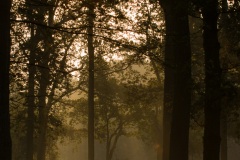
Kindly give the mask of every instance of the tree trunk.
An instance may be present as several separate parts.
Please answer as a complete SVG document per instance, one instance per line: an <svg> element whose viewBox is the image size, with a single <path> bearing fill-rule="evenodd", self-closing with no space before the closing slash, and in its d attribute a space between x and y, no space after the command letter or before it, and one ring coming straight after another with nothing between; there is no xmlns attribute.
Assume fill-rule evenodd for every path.
<svg viewBox="0 0 240 160"><path fill-rule="evenodd" d="M227 130L228 130L227 123L227 110L221 109L221 118L220 122L221 138L220 153L221 151L220 158L222 160L227 160L228 154L228 148L227 135L228 137ZM227 22L228 20L228 13L227 15L228 7L228 1L226 0L222 0L222 12L219 24L221 29L223 33L225 32L225 28L229 27L228 26ZM227 106L228 105L226 101L228 101L223 99L225 98L222 98L221 100L222 106L223 104ZM224 63L226 64L221 64L225 67L228 68L228 64ZM222 37L225 38L225 36ZM226 52L225 54L227 54Z"/></svg>
<svg viewBox="0 0 240 160"><path fill-rule="evenodd" d="M39 135L38 148L37 159L40 160L45 160L46 158L47 137L48 116L49 112L51 106L48 105L51 100L52 102L52 98L48 95L48 87L50 84L50 70L48 69L50 64L51 58L51 54L55 54L54 51L54 43L53 34L51 29L44 29L43 31L46 36L44 40L44 50L42 53L39 64L43 67L39 69L41 74L39 85L40 85L39 92ZM48 20L47 22L49 26L53 26L54 18L54 9L53 7L49 7L47 11L48 11ZM48 97L48 104L46 101ZM47 5L47 2L43 2L46 3Z"/></svg>
<svg viewBox="0 0 240 160"><path fill-rule="evenodd" d="M220 121L221 127L220 126L221 130L221 150L220 148L221 152L221 158L219 159L223 160L227 160L228 158L227 159L228 155L228 150L227 135L227 116L226 112L222 112L221 117L221 123Z"/></svg>
<svg viewBox="0 0 240 160"><path fill-rule="evenodd" d="M174 72L173 68L174 64L174 60L173 56L174 56L172 51L169 51L173 48L167 46L167 44L166 43L165 55L164 62L165 60L164 75L165 73L164 84L164 88L163 113L163 137L162 156L162 160L169 160L170 139L171 126L172 116L173 100L173 96L174 78ZM160 157L158 157L158 160L160 160Z"/></svg>
<svg viewBox="0 0 240 160"><path fill-rule="evenodd" d="M45 160L46 158L45 159L46 153L46 139L47 131L46 133L48 119L47 110L45 101L43 101L43 99L44 97L45 99L46 97L47 96L43 96L41 99L41 103L39 103L39 132L38 145L37 160Z"/></svg>
<svg viewBox="0 0 240 160"><path fill-rule="evenodd" d="M162 152L162 160L169 160L170 140L171 125L172 117L173 100L174 80L174 51L172 46L171 48L171 36L167 33L166 38L165 51L164 64L165 62L164 68L164 72L165 76L164 81L164 90L163 109L163 131L162 136L163 141ZM168 14L166 8L165 3L168 3L165 1L160 0L160 5L164 8L165 16L165 25L170 22L168 22L166 14ZM160 158L158 155L157 160L161 160L161 156ZM170 31L167 27L166 32Z"/></svg>
<svg viewBox="0 0 240 160"><path fill-rule="evenodd" d="M46 102L46 99L49 98L47 92L48 87L50 83L49 81L50 79L49 63L50 59L51 50L51 46L44 46L45 48L44 52L40 53L42 54L39 64L43 67L39 68L40 75L39 86L39 92L38 96L39 106L39 130L38 147L37 160L45 160L46 152L46 143L47 129L48 117L48 113L49 109ZM53 44L53 41L51 31L49 31L48 35L49 37L47 38L45 43L46 45Z"/></svg>
<svg viewBox="0 0 240 160"><path fill-rule="evenodd" d="M169 156L170 142L171 124L172 116L172 102L169 102L169 101L173 97L169 97L166 95L170 95L172 94L171 90L173 86L170 84L172 84L171 81L173 77L171 74L171 76L167 78L166 75L168 71L167 72L165 68L165 79L166 83L164 85L164 92L165 90L164 96L164 100L163 117L163 138L162 155L162 160L169 160ZM171 79L171 80L167 82L167 79ZM157 160L161 160L159 156ZM170 89L167 91L166 91L169 87ZM166 104L167 102L169 103L167 104Z"/></svg>
<svg viewBox="0 0 240 160"><path fill-rule="evenodd" d="M48 69L46 68L50 67L48 65L49 61L50 51L46 50L47 51L42 53L44 58L41 59L42 63L39 64L44 67L40 68L39 67L40 74L41 72L39 83L39 92L38 96L39 108L39 132L38 145L37 160L45 160L46 150L46 134L48 119L48 111L46 102L47 94L47 88L49 84L49 80L50 74ZM47 42L46 44L48 44Z"/></svg>
<svg viewBox="0 0 240 160"><path fill-rule="evenodd" d="M164 9L166 30L165 62L165 79L164 108L164 115L165 113L164 124L165 124L164 128L165 130L168 124L167 124L166 120L172 117L171 124L170 144L169 155L165 152L169 149L165 148L163 154L165 155L164 160L180 160L188 160L188 148L189 126L190 117L191 95L191 56L190 37L188 19L188 0L181 1L173 0L161 0L160 3ZM168 142L168 138L163 140ZM164 133L166 137L166 129ZM167 143L163 143L166 145Z"/></svg>
<svg viewBox="0 0 240 160"><path fill-rule="evenodd" d="M173 103L172 118L170 140L170 160L188 160L188 145L190 116L191 98L191 57L190 38L188 16L188 1L178 1L177 5L180 9L176 14L167 18L170 22L170 33L167 32L168 35L171 36L173 32L174 37L172 43L177 42L174 44L175 52L175 60L174 87L174 94ZM176 36L174 34L177 30ZM182 7L178 6L182 5Z"/></svg>
<svg viewBox="0 0 240 160"><path fill-rule="evenodd" d="M34 50L36 49L38 41L38 33L34 34L34 25L32 24L30 24L31 37L29 41L31 41L28 43L31 43L31 47L29 48L28 48L30 52L29 51L29 55L28 76L29 74L28 81L28 87L27 106L27 118L26 122L27 126L26 141L27 141L26 148L26 160L33 160L34 150L34 115L34 111L36 107L35 100L35 82L36 68L35 64L36 60L36 54ZM31 22L32 20L32 11L29 6L28 15Z"/></svg>
<svg viewBox="0 0 240 160"><path fill-rule="evenodd" d="M88 14L88 26L87 30L88 38L87 36L88 44L88 48L89 64L89 68L88 93L88 160L94 160L94 51L93 40L94 16L94 6L93 1L89 1Z"/></svg>
<svg viewBox="0 0 240 160"><path fill-rule="evenodd" d="M217 24L218 16L218 0L209 0L205 1L202 12L203 18L203 45L205 53L205 102L204 111L205 115L204 136L204 140L203 160L219 160L220 148L220 126L221 94L220 86L221 88L221 71L219 59L219 48Z"/></svg>
<svg viewBox="0 0 240 160"><path fill-rule="evenodd" d="M35 88L35 76L36 72L35 63L35 53L32 51L30 51L29 62L28 70L29 74L28 81L28 89L27 106L27 132L26 136L27 138L26 159L29 160L33 160L34 148L34 140L33 142L34 136L34 110L36 106L35 103L35 92L34 94Z"/></svg>
<svg viewBox="0 0 240 160"><path fill-rule="evenodd" d="M2 11L1 10L0 17L0 45L1 43L0 52L0 159L3 160L11 160L12 158L12 145L10 131L10 124L9 103L9 77L10 55L10 48L11 44L10 31L10 17L11 1L9 0L5 0L0 2Z"/></svg>

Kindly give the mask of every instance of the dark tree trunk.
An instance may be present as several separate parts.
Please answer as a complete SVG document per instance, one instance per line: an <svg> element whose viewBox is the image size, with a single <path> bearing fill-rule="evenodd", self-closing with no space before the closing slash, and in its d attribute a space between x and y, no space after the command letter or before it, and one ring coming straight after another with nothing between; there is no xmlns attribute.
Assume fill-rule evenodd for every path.
<svg viewBox="0 0 240 160"><path fill-rule="evenodd" d="M51 51L50 46L46 46L46 52L41 53L44 55L42 59L42 63L40 63L41 67L42 65L43 67L39 69L41 74L40 80L39 83L40 87L39 88L39 93L38 97L39 103L39 129L38 148L37 159L40 160L45 160L46 152L46 144L47 146L46 139L47 133L48 117L49 107L46 102L47 97L49 102L51 100L47 93L48 87L50 83L49 81L50 79L50 73L48 69L49 67L48 62L49 64L50 58L49 60ZM51 36L47 39L50 41L45 44L53 44L53 41L51 40Z"/></svg>
<svg viewBox="0 0 240 160"><path fill-rule="evenodd" d="M88 38L87 37L88 43L88 48L89 64L89 68L88 93L88 160L94 160L94 51L93 40L94 16L94 6L93 1L91 1L89 2L88 13L88 26L87 30Z"/></svg>
<svg viewBox="0 0 240 160"><path fill-rule="evenodd" d="M51 79L50 71L48 68L50 67L51 55L52 54L57 54L55 53L54 52L54 46L53 31L50 29L44 29L43 32L46 36L44 40L45 44L44 52L40 53L42 54L39 62L40 66L42 66L39 70L41 74L40 80L39 83L40 87L39 88L39 93L38 97L39 101L39 132L38 147L37 160L45 160L46 158L47 139L48 117L49 111L51 106L49 104L52 100L52 99L48 94L48 87L50 84L50 77ZM49 6L48 11L48 22L47 22L49 26L53 26L54 16L54 8ZM48 99L48 104L46 101L47 97Z"/></svg>
<svg viewBox="0 0 240 160"><path fill-rule="evenodd" d="M46 141L47 131L48 117L48 113L49 109L46 102L46 99L49 98L47 93L48 87L50 83L50 72L49 70L50 54L52 54L52 46L48 46L49 44L53 44L54 43L53 41L52 34L50 30L47 30L47 33L48 37L46 37L45 42L46 46L43 47L45 47L44 52L41 53L39 65L43 67L38 68L41 75L40 74L39 85L39 92L38 96L39 108L39 132L38 145L37 160L45 160L46 152Z"/></svg>
<svg viewBox="0 0 240 160"><path fill-rule="evenodd" d="M221 117L220 124L221 136L220 155L220 159L223 160L227 160L228 154L228 147L227 136L228 136L227 132L228 128L227 123L227 110L221 109ZM222 12L220 20L220 30L221 28L222 32L225 32L225 28L229 27L228 26L228 22L227 24L228 18L228 13L227 15L228 7L228 1L226 0L222 0ZM223 98L222 97L221 103L225 105L226 106L228 105L225 99ZM228 64L224 63L226 64L221 64L225 67L228 68ZM222 37L225 38L225 36Z"/></svg>
<svg viewBox="0 0 240 160"><path fill-rule="evenodd" d="M39 86L38 103L39 115L38 120L39 118L39 132L38 143L37 160L45 160L46 150L46 134L48 118L48 111L46 102L47 94L47 88L49 84L49 80L50 74L48 69L49 57L50 52L47 48L46 52L40 53L43 54L39 64L44 67L40 68L39 69L41 76L40 74ZM50 43L45 43L48 44L52 44Z"/></svg>
<svg viewBox="0 0 240 160"><path fill-rule="evenodd" d="M165 76L164 81L164 94L163 107L163 132L162 136L163 136L162 156L162 160L169 160L170 140L171 125L172 117L173 99L174 79L174 51L174 47L171 47L172 43L171 37L170 35L166 35L165 53L164 62L165 62L164 71ZM167 22L168 24L166 17L167 12L165 9L165 22L167 26ZM166 28L166 31L169 32L169 30L170 29ZM159 159L157 160L161 160L161 157L156 157ZM161 6L165 8L167 7L162 6L164 5ZM163 3L166 3L164 0Z"/></svg>
<svg viewBox="0 0 240 160"><path fill-rule="evenodd" d="M221 71L219 59L219 48L217 24L218 16L218 0L206 0L203 6L202 14L203 16L203 45L205 53L205 102L204 111L205 115L204 136L204 143L203 160L219 160L220 148L220 127L221 93L220 86L221 88Z"/></svg>
<svg viewBox="0 0 240 160"><path fill-rule="evenodd" d="M34 111L36 107L35 100L35 85L36 65L35 67L36 55L35 50L37 46L38 38L37 33L35 36L34 31L34 25L30 24L31 36L30 42L32 47L29 48L30 52L29 59L28 71L29 75L28 80L28 87L27 106L27 118L26 125L27 123L26 143L27 141L26 148L26 160L33 160L34 150L34 122L35 116ZM29 8L28 15L30 20L32 20L30 11L32 11Z"/></svg>
<svg viewBox="0 0 240 160"><path fill-rule="evenodd" d="M166 151L169 149L165 148L164 153L166 157L162 157L166 160L170 159L171 160L188 160L188 148L189 126L190 113L191 99L191 56L190 37L188 19L188 0L181 1L175 0L161 0L160 3L164 9L166 29L166 37L165 60L165 85L164 110L165 117L164 122L166 129L167 125L166 119L172 119L171 122L170 147L169 152L169 159ZM169 139L164 139L167 141ZM166 134L166 131L163 132Z"/></svg>
<svg viewBox="0 0 240 160"><path fill-rule="evenodd" d="M221 127L220 125L221 131L221 150L220 148L221 154L220 153L221 157L220 159L223 160L227 160L228 158L227 159L228 155L228 150L227 135L227 129L228 131L227 127L228 129L227 124L227 116L226 112L222 112L221 117L221 123L220 121Z"/></svg>
<svg viewBox="0 0 240 160"><path fill-rule="evenodd" d="M166 28L169 32L167 30L167 36L173 36L172 39L170 37L170 45L173 45L175 57L174 84L173 108L172 113L171 133L170 135L170 160L188 160L188 145L190 116L191 98L191 55L190 38L188 16L188 1L186 0L184 1L177 1L175 5L175 9L174 13L166 16L166 20L170 22L168 24L166 21Z"/></svg>
<svg viewBox="0 0 240 160"><path fill-rule="evenodd" d="M170 142L171 122L172 118L172 100L170 96L171 95L173 94L173 81L173 75L166 76L172 72L166 71L169 69L165 69L165 75L164 92L164 100L163 117L163 138L162 155L162 160L169 160L169 156ZM161 160L160 157L158 157L158 160Z"/></svg>
<svg viewBox="0 0 240 160"><path fill-rule="evenodd" d="M0 13L0 45L1 43L0 50L0 159L3 160L11 160L12 158L12 147L10 131L10 124L9 103L9 77L10 55L10 48L11 44L10 31L10 15L11 1L9 0L4 0L0 2L0 7L2 11Z"/></svg>
<svg viewBox="0 0 240 160"><path fill-rule="evenodd" d="M46 137L47 133L46 131L48 119L47 112L46 104L44 100L43 102L43 98L46 98L46 96L42 96L44 97L40 98L41 102L39 104L39 132L38 145L37 160L45 160L46 158L45 159L46 153ZM43 93L45 92L41 92L41 95L45 94Z"/></svg>
<svg viewBox="0 0 240 160"><path fill-rule="evenodd" d="M35 96L34 92L35 88L35 75L36 71L35 64L35 53L31 51L30 50L29 65L29 70L28 85L28 89L27 106L28 106L27 111L28 116L27 119L27 135L26 133L27 138L26 159L29 160L33 160L34 148L34 140L33 142L34 136L34 109L36 108L35 103Z"/></svg>
<svg viewBox="0 0 240 160"><path fill-rule="evenodd" d="M35 116L34 111L37 107L35 93L35 86L36 80L37 82L36 75L37 69L35 65L37 57L40 56L38 51L37 46L38 42L42 40L42 33L44 29L40 27L34 27L34 24L29 24L31 38L30 38L27 46L29 51L29 55L28 60L29 60L28 71L29 75L28 80L28 86L27 107L27 116L28 114L26 121L27 126L26 137L26 160L33 160L34 154L34 130ZM34 21L35 17L33 15L33 11L34 5L30 5L32 4L32 0L26 0L27 8L27 15L26 15L29 21ZM42 10L37 20L40 22L44 22L44 11ZM39 102L42 103L44 102ZM39 147L38 150L39 152Z"/></svg>

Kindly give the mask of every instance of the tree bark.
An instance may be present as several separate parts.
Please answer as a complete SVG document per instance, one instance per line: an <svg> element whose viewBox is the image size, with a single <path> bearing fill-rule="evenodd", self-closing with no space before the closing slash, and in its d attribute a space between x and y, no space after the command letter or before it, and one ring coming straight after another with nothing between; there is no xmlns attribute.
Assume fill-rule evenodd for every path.
<svg viewBox="0 0 240 160"><path fill-rule="evenodd" d="M220 128L221 96L221 71L219 59L219 50L220 48L218 40L217 19L218 21L218 0L206 0L203 6L202 12L203 18L203 45L205 53L205 102L204 111L205 115L204 136L204 140L203 160L219 160L220 148Z"/></svg>
<svg viewBox="0 0 240 160"><path fill-rule="evenodd" d="M35 67L36 59L36 54L35 50L37 46L37 44L39 40L38 33L35 34L34 31L35 33L34 25L32 24L30 24L29 29L30 27L30 31L31 37L29 41L30 44L31 42L31 47L27 49L29 49L29 56L28 61L29 59L28 72L28 87L27 106L27 118L26 122L27 126L26 141L26 160L33 160L34 152L34 122L35 116L34 111L36 107L35 100L35 85L36 65ZM30 21L34 20L33 19L32 15L32 11L31 6L28 6L28 10L27 15Z"/></svg>
<svg viewBox="0 0 240 160"><path fill-rule="evenodd" d="M27 132L26 136L27 138L26 159L29 160L33 160L34 148L34 115L34 110L36 106L35 103L35 92L34 94L35 88L35 76L36 72L35 63L35 54L31 49L29 57L29 63L28 70L29 74L28 81L28 88L27 107ZM32 36L34 35L32 34L31 34Z"/></svg>
<svg viewBox="0 0 240 160"><path fill-rule="evenodd" d="M51 59L51 54L55 54L54 51L54 46L53 31L50 29L44 29L43 32L46 36L44 39L44 50L41 54L40 63L39 61L40 66L43 66L43 68L39 68L41 75L40 79L39 84L40 85L38 98L39 100L39 131L38 148L37 159L40 160L45 160L46 158L47 137L48 116L49 112L51 106L49 104L52 100L48 93L48 87L50 84L50 77L51 77L49 68ZM53 26L54 18L54 7L47 7L47 11L43 11L44 13L47 12L48 14L48 20L47 22L49 26ZM48 104L46 101L48 97ZM44 3L47 4L46 0Z"/></svg>
<svg viewBox="0 0 240 160"><path fill-rule="evenodd" d="M49 84L49 80L50 74L48 69L46 68L50 67L48 65L51 51L45 48L45 52L41 53L43 54L43 56L40 61L42 62L38 63L42 66L43 66L43 68L39 68L40 75L39 86L38 103L39 115L39 134L38 143L37 160L45 160L46 152L46 138L47 132L48 114L48 110L46 101L47 97L47 88ZM46 48L50 47L48 46L46 46ZM50 43L45 43L48 44L52 44Z"/></svg>
<svg viewBox="0 0 240 160"><path fill-rule="evenodd" d="M94 6L93 1L89 1L88 14L88 26L87 31L88 37L87 35L88 47L89 64L89 68L88 87L88 160L94 160L94 51L93 40L94 16Z"/></svg>
<svg viewBox="0 0 240 160"><path fill-rule="evenodd" d="M5 160L11 160L12 158L12 145L10 131L10 124L9 103L9 79L10 57L10 49L11 45L10 30L10 17L11 1L9 0L5 0L0 2L1 11L0 16L0 45L1 43L0 52L0 159Z"/></svg>
<svg viewBox="0 0 240 160"><path fill-rule="evenodd" d="M220 126L221 136L220 155L220 159L223 160L227 160L228 154L228 144L227 140L228 135L227 130L228 130L227 121L227 110L221 109L221 115ZM227 0L223 0L221 1L222 11L222 15L221 13L220 18L221 16L219 24L221 29L224 34L225 31L226 26L227 28L228 14L227 15L228 8L228 2ZM228 101L223 99L225 98L221 98L221 102L223 106L224 103L226 106L228 105L226 101ZM221 64L225 67L228 68L228 64ZM223 38L225 37L224 35Z"/></svg>
<svg viewBox="0 0 240 160"><path fill-rule="evenodd" d="M188 160L188 147L189 125L190 117L191 95L191 56L190 37L188 19L188 0L181 1L173 0L161 0L160 3L164 10L165 17L166 33L165 58L165 80L164 89L165 93L164 102L164 112L165 116L164 123L165 125L164 130L167 126L166 118L171 119L171 128L170 141L169 156L167 152L169 148L164 148L165 151L162 153L165 155L164 160L180 160ZM163 140L168 142L168 138ZM164 131L165 135L166 137L166 131ZM165 141L165 145L168 143Z"/></svg>
<svg viewBox="0 0 240 160"><path fill-rule="evenodd" d="M170 29L166 28L166 37L165 52L164 63L165 61L164 72L165 76L164 81L164 90L163 109L163 137L162 156L162 160L169 160L170 140L171 125L172 117L173 100L174 80L174 51L172 46L171 48L172 43L171 40L170 35L168 35L169 30ZM166 25L165 23L166 27L168 22L166 15L168 14L166 8L167 6L165 5L166 1L164 1L160 0L160 4L164 9L165 21ZM161 160L161 157L157 157L158 160Z"/></svg>
<svg viewBox="0 0 240 160"><path fill-rule="evenodd" d="M221 123L220 121L221 127L220 125L221 131L221 149L220 147L221 155L220 153L221 158L219 159L223 160L227 160L228 158L227 159L228 155L228 149L227 134L227 129L228 131L227 122L227 116L226 112L222 112L221 115Z"/></svg>

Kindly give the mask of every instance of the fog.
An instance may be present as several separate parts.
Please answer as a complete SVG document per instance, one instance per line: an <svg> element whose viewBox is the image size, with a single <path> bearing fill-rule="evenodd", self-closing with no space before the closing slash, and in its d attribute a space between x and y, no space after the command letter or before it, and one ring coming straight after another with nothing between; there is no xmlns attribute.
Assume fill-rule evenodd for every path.
<svg viewBox="0 0 240 160"><path fill-rule="evenodd" d="M115 153L113 157L113 160L156 160L156 152L153 146L148 145L141 141L136 138L123 137L119 139L119 143L116 149ZM59 143L59 160L87 160L88 151L87 150L87 140L83 140L82 143L75 143L71 142L69 143L65 142L63 143ZM228 141L228 160L239 160L240 158L240 145L233 139L229 138ZM104 160L105 158L105 145L100 143L95 143L95 160ZM198 154L194 154L190 153L189 156L189 160L200 160L202 159L202 155L201 151L198 151Z"/></svg>
<svg viewBox="0 0 240 160"><path fill-rule="evenodd" d="M142 142L142 141L135 138L122 137L121 139L120 137L117 147L113 156L113 160L152 160L156 159L156 153L153 146L148 145ZM81 144L75 143L67 143L59 144L59 160L79 160L79 159L83 160L87 160L87 154L88 156L87 147L87 140L83 140ZM104 160L105 158L105 144L100 144L102 143L95 142L95 160Z"/></svg>

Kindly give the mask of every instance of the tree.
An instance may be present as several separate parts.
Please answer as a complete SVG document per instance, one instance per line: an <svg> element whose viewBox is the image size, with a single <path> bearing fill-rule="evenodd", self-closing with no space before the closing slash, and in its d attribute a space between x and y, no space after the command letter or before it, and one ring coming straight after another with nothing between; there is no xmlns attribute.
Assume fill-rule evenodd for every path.
<svg viewBox="0 0 240 160"><path fill-rule="evenodd" d="M234 127L237 120L235 115L238 114L238 109L239 107L237 99L239 90L236 84L239 84L239 79L234 76L239 72L239 31L239 12L236 11L239 10L238 0L230 3L226 0L222 0L220 5L221 9L219 17L219 30L218 34L219 40L221 46L220 53L220 59L222 70L222 77L221 82L222 80L221 88L222 92L221 109L221 119L220 123L221 135L221 147L220 151L222 160L227 160L228 154L228 137L236 138L232 131L238 127Z"/></svg>
<svg viewBox="0 0 240 160"><path fill-rule="evenodd" d="M204 143L203 160L218 160L220 152L220 124L221 102L221 71L219 57L219 52L220 46L218 40L218 31L217 27L218 15L218 0L205 0L203 4L202 12L203 20L203 45L205 53L205 99L204 112L205 116L204 129Z"/></svg>
<svg viewBox="0 0 240 160"><path fill-rule="evenodd" d="M35 61L36 60L35 56L36 56L33 50L30 51L29 62L29 68L28 87L28 94L27 103L28 107L27 128L27 136L26 134L27 140L27 149L26 158L27 160L31 160L33 159L34 147L34 115L34 111L36 107L35 102L35 92L34 94L35 88L35 76L36 72ZM31 37L35 36L34 35L34 32L32 27L31 29Z"/></svg>
<svg viewBox="0 0 240 160"><path fill-rule="evenodd" d="M30 33L31 36L28 42L30 47L26 48L29 49L29 55L28 59L29 63L28 68L28 87L27 105L27 117L26 122L27 126L26 137L27 141L26 142L27 147L26 148L26 160L33 160L34 154L34 135L35 123L34 125L35 120L35 116L34 112L36 108L35 99L36 101L35 92L36 86L35 82L36 70L36 60L37 52L36 54L37 43L39 42L40 38L38 35L39 35L39 29L35 35L34 31L35 33L34 25L29 23ZM33 21L34 19L32 14L33 12L32 6L31 5L31 1L26 1L28 2L27 11L27 15L30 21Z"/></svg>
<svg viewBox="0 0 240 160"><path fill-rule="evenodd" d="M0 14L0 19L1 23L0 28L0 41L1 45L0 50L0 90L1 90L0 95L0 145L0 159L9 160L13 159L12 158L12 147L10 131L10 124L9 103L9 77L10 55L10 49L11 45L10 30L10 16L11 2L10 0L0 1L1 6L0 6L2 10Z"/></svg>
<svg viewBox="0 0 240 160"><path fill-rule="evenodd" d="M227 121L228 117L228 109L230 105L228 99L227 95L224 102L224 97L221 98L221 105L224 106L229 106L224 109L223 107L221 108L220 125L220 134L221 138L220 153L220 159L223 160L227 160L228 154L228 144L227 140L228 134L227 135L228 127ZM224 33L225 30L224 28L228 27L227 26L228 17L226 13L227 13L228 9L228 1L226 0L222 0L220 5L222 9L221 8L222 13L220 16L220 29L221 27ZM222 64L224 65L222 66L228 66L228 64L223 61L225 60L223 60ZM222 85L224 83L222 78L221 81ZM222 77L226 76L223 74L222 74ZM218 57L221 58L221 57L222 56ZM222 43L221 45L223 46ZM218 37L220 37L219 35ZM226 58L222 58L224 59Z"/></svg>
<svg viewBox="0 0 240 160"><path fill-rule="evenodd" d="M45 148L51 148L58 139L56 138L51 138L51 141L48 141L54 132L57 138L59 136L60 125L54 124L52 120L57 118L55 117L57 112L53 110L64 106L59 106L60 100L78 88L76 83L72 83L73 77L71 72L82 70L71 63L70 60L76 60L78 56L73 50L72 44L75 43L76 36L68 33L67 29L57 32L57 30L71 21L73 17L69 16L70 12L67 14L60 12L64 7L68 10L72 9L70 6L68 9L69 4L64 1L56 1L57 6L49 5L56 2L54 1L46 3L28 0L25 4L19 3L15 3L14 10L19 19L15 20L18 25L13 26L14 42L13 61L12 67L18 69L13 71L13 79L17 79L22 81L20 84L15 82L14 86L17 88L21 88L21 93L18 93L26 103L22 102L21 108L23 113L18 113L26 123L20 121L16 123L21 123L22 134L17 135L20 142L20 135L30 142L32 143L24 143L23 151L22 155L30 157L33 157L32 153L38 153L34 148L38 148L40 159L47 157L50 152ZM39 144L31 137L38 138ZM28 120L25 119L25 114L28 114ZM25 113L26 109L29 109L29 113ZM48 17L45 22L44 17ZM32 134L34 129L35 131L33 136ZM22 70L16 68L24 68ZM14 119L17 115L13 115ZM54 15L56 19L53 20ZM76 20L75 23L79 23Z"/></svg>
<svg viewBox="0 0 240 160"><path fill-rule="evenodd" d="M168 156L168 148L164 148L167 150L162 153L167 156L162 158L166 159L175 160L179 159L186 160L188 159L188 145L189 125L190 117L191 95L191 53L190 40L188 18L188 0L183 1L179 1L173 0L172 1L160 0L160 4L164 10L166 31L165 58L165 75L164 88L164 109L171 110L172 108L172 116L171 127L170 142L169 159Z"/></svg>
<svg viewBox="0 0 240 160"><path fill-rule="evenodd" d="M157 26L157 21L161 21L162 15L158 12L163 12L157 8L157 3L155 7L146 7L147 9L146 10L142 9L140 10L147 15L147 19L142 22L143 27L145 30L146 40L146 52L145 54L149 57L151 66L158 81L158 85L161 89L163 80L162 76L161 78L161 73L163 72L162 67L161 61L162 62L163 47L162 47L164 42L160 42L160 37L164 34L162 30L159 30L159 28L157 28L162 26ZM163 156L163 145L167 148L169 143L170 136L171 116L171 107L166 102L163 115L164 119L162 124L160 113L161 113L160 109L161 103L160 103L154 108L156 109L151 109L155 111L154 117L149 118L148 122L149 121L153 119L154 123L153 122L153 127L155 127L154 132L152 133L155 138L155 142L157 155L157 159L159 160L166 156L166 151ZM158 13L157 16L152 15L157 9ZM168 87L165 91L166 93L170 92ZM137 23L141 23L140 19L139 22ZM141 19L143 19L142 15ZM164 128L162 126L163 124ZM168 97L167 95L166 98ZM163 136L164 133L164 138Z"/></svg>
<svg viewBox="0 0 240 160"><path fill-rule="evenodd" d="M88 160L94 160L94 53L93 38L94 32L93 34L94 22L94 5L95 5L93 1L89 1L88 8L88 26L87 30L88 54L89 61L88 70L88 112Z"/></svg>

